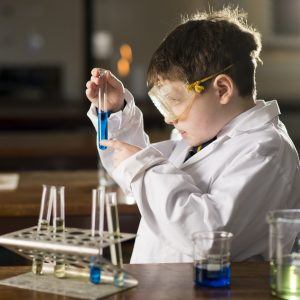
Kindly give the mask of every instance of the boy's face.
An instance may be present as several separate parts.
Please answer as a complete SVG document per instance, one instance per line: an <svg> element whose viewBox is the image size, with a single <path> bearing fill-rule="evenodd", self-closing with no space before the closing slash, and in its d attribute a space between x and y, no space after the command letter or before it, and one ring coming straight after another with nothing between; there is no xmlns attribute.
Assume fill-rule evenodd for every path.
<svg viewBox="0 0 300 300"><path fill-rule="evenodd" d="M186 85L181 81L160 80L161 86L168 86L170 91L169 98L174 100L173 110L180 118L173 120L169 120L165 116L165 122L174 126L180 133L183 139L185 139L189 145L196 146L211 139L217 135L224 125L223 106L220 102L220 99L217 91L212 84L201 93L183 91L182 87Z"/></svg>

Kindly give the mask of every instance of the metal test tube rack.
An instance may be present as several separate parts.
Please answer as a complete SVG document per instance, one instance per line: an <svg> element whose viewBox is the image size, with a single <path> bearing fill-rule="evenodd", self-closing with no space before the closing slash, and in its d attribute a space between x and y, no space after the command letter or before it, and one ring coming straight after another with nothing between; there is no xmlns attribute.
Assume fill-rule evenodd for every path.
<svg viewBox="0 0 300 300"><path fill-rule="evenodd" d="M55 264L56 257L60 255L64 257L64 262L66 267L65 274L65 278L77 278L88 279L90 276L90 265L93 260L97 258L97 263L101 269L101 283L113 284L122 287L132 287L137 285L138 281L129 274L119 265L115 265L110 261L106 259L101 255L105 247L117 247L123 242L134 238L137 235L128 233L119 233L117 237L112 235L112 233L105 231L101 235L90 230L75 228L65 228L64 232L56 233L54 237L50 226L48 231L38 232L37 226L32 227L6 234L0 236L0 244L5 247L15 252L28 259L33 260L36 256L37 252L43 259L43 266L42 273L53 273Z"/></svg>
<svg viewBox="0 0 300 300"><path fill-rule="evenodd" d="M97 257L105 268L104 274L107 278L104 283L110 283L114 284L114 281L108 279L108 274L116 272L124 272L124 286L136 286L138 281L121 268L112 264L109 260L107 260L100 254L100 250L111 245L129 240L135 237L135 234L121 233L118 240L112 240L109 232L103 232L103 239L96 235L93 239L91 236L91 231L77 228L66 228L64 240L57 237L54 242L52 232L47 232L37 235L37 226L25 229L0 236L0 244L5 247L13 251L30 260L34 259L36 252L41 253L44 261L43 268L43 272L48 273L53 272L56 254L64 255L66 267L66 277L74 277L79 276L88 278L91 257Z"/></svg>

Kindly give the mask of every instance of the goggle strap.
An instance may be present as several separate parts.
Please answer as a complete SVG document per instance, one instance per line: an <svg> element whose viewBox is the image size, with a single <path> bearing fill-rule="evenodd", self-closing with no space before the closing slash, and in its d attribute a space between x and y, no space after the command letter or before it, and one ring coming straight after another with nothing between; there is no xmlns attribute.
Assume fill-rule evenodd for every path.
<svg viewBox="0 0 300 300"><path fill-rule="evenodd" d="M209 80L218 75L227 70L233 66L233 64L232 64L228 66L222 70L216 73L206 77L193 83L188 85L188 89L194 89L195 86L205 82Z"/></svg>

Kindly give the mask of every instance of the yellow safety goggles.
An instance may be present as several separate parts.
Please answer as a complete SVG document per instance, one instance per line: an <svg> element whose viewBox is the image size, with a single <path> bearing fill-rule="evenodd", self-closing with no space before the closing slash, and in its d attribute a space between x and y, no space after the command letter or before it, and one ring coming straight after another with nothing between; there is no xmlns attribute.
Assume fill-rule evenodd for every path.
<svg viewBox="0 0 300 300"><path fill-rule="evenodd" d="M174 122L185 118L189 112L191 108L196 97L195 93L199 94L204 91L205 87L201 84L207 81L220 74L233 66L233 63L221 71L209 76L202 79L196 81L190 84L181 82L172 82L162 85L155 85L149 90L148 94L150 98L156 107L168 122Z"/></svg>

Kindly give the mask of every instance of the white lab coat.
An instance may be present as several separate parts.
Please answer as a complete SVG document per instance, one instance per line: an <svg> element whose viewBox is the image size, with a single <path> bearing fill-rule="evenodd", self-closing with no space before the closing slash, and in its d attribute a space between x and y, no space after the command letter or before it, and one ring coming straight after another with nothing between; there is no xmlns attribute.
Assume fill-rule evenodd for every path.
<svg viewBox="0 0 300 300"><path fill-rule="evenodd" d="M241 114L228 123L218 135L216 140L188 160L184 162L189 147L184 140L169 140L150 145L143 128L142 112L135 106L132 95L126 90L126 105L123 111L112 114L109 119L109 137L145 148L121 163L114 171L112 167L112 150L100 151L100 156L105 167L113 178L124 190L132 193L142 215L130 263L192 262L193 248L191 237L192 232L211 230L225 230L234 233L231 255L232 260L240 261L256 257L268 258L268 226L266 222L266 215L269 210L300 207L300 185L299 158L296 150L283 124L278 117L280 113L276 100L268 102L258 100L255 107ZM87 114L97 130L96 108L92 106Z"/></svg>

